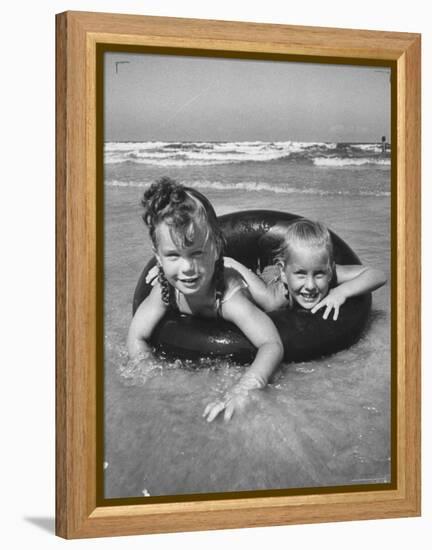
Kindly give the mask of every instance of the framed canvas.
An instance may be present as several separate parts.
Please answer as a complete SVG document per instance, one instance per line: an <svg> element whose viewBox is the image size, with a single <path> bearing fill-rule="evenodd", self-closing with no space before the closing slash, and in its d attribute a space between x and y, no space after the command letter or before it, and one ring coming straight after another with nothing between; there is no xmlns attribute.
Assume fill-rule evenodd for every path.
<svg viewBox="0 0 432 550"><path fill-rule="evenodd" d="M77 12L57 14L56 99L57 272L56 447L56 530L59 537L76 538L410 516L420 515L420 35L414 34ZM195 274L177 284L174 328L163 341L165 327L154 329L159 347L152 360L131 361L126 344L131 319L142 304L141 286L157 293L165 265L157 239L151 240L142 219L142 194L162 178L205 196L212 203L229 244L226 256L235 255L265 279L264 257L277 281L293 299L297 317L283 321L292 308L270 316L282 336L285 358L262 389L252 389L230 419L223 396L242 379L254 356L243 366L223 344L232 337L222 333L222 353L206 352L216 321L184 310L180 289L195 289ZM326 252L332 275L308 290L303 285L296 299L286 260L281 269L247 242L256 225L266 233L287 216L321 221L330 231L334 251ZM386 277L370 282L365 300L354 295L336 305L325 299L344 282L343 265L359 263ZM158 271L142 271L155 252L161 265ZM252 284L239 292L257 307ZM196 334L209 325L203 350ZM213 401L224 404L211 416L207 411ZM235 226L231 242L226 233L231 226ZM284 336L294 329L290 342Z"/></svg>

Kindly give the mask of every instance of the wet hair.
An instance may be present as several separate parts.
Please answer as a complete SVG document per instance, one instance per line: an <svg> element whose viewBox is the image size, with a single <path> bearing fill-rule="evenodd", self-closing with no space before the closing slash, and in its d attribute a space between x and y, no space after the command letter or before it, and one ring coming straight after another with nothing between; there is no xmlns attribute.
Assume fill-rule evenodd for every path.
<svg viewBox="0 0 432 550"><path fill-rule="evenodd" d="M324 224L304 218L302 218L289 225L281 234L282 242L276 252L275 256L275 260L284 264L289 263L292 250L297 246L309 247L312 248L323 249L327 252L329 260L329 267L333 270L334 258L333 246L329 230Z"/></svg>
<svg viewBox="0 0 432 550"><path fill-rule="evenodd" d="M205 196L195 189L187 187L168 177L163 177L151 185L143 195L142 204L144 208L143 219L148 229L154 248L158 247L156 232L158 225L163 222L167 224L172 239L175 245L181 248L186 248L193 244L199 230L206 229L206 239L210 239L216 248L217 258L215 265L214 279L216 291L216 299L221 300L224 290L224 274L223 253L225 245L225 238L219 226L214 208ZM163 270L159 268L159 280L161 287L162 299L165 304L175 307L175 299L172 287L167 281Z"/></svg>

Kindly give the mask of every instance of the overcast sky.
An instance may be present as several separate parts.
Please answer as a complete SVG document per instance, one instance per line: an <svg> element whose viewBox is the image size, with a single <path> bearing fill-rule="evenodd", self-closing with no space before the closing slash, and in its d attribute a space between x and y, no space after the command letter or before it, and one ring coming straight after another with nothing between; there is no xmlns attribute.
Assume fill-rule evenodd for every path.
<svg viewBox="0 0 432 550"><path fill-rule="evenodd" d="M105 53L105 141L256 141L337 141L372 142L379 141L384 134L390 142L390 69L384 68L303 63L138 54Z"/></svg>

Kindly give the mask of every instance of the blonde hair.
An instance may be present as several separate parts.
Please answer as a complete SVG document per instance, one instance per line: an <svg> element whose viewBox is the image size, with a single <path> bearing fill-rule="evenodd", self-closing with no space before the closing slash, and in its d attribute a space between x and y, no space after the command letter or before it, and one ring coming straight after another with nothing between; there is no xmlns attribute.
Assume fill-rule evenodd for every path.
<svg viewBox="0 0 432 550"><path fill-rule="evenodd" d="M275 254L275 258L276 262L284 264L289 263L292 250L297 246L304 246L312 248L325 249L328 255L329 261L329 268L333 271L334 257L333 246L330 233L324 224L304 218L302 218L292 223L280 234L282 241Z"/></svg>

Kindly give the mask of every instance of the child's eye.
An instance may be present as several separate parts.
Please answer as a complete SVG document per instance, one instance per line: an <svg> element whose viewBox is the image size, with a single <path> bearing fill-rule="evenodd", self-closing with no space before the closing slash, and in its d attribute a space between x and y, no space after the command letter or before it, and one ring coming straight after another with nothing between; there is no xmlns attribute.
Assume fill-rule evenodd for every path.
<svg viewBox="0 0 432 550"><path fill-rule="evenodd" d="M197 257L202 256L203 252L202 250L198 250L200 251L195 251L193 254L194 257Z"/></svg>

